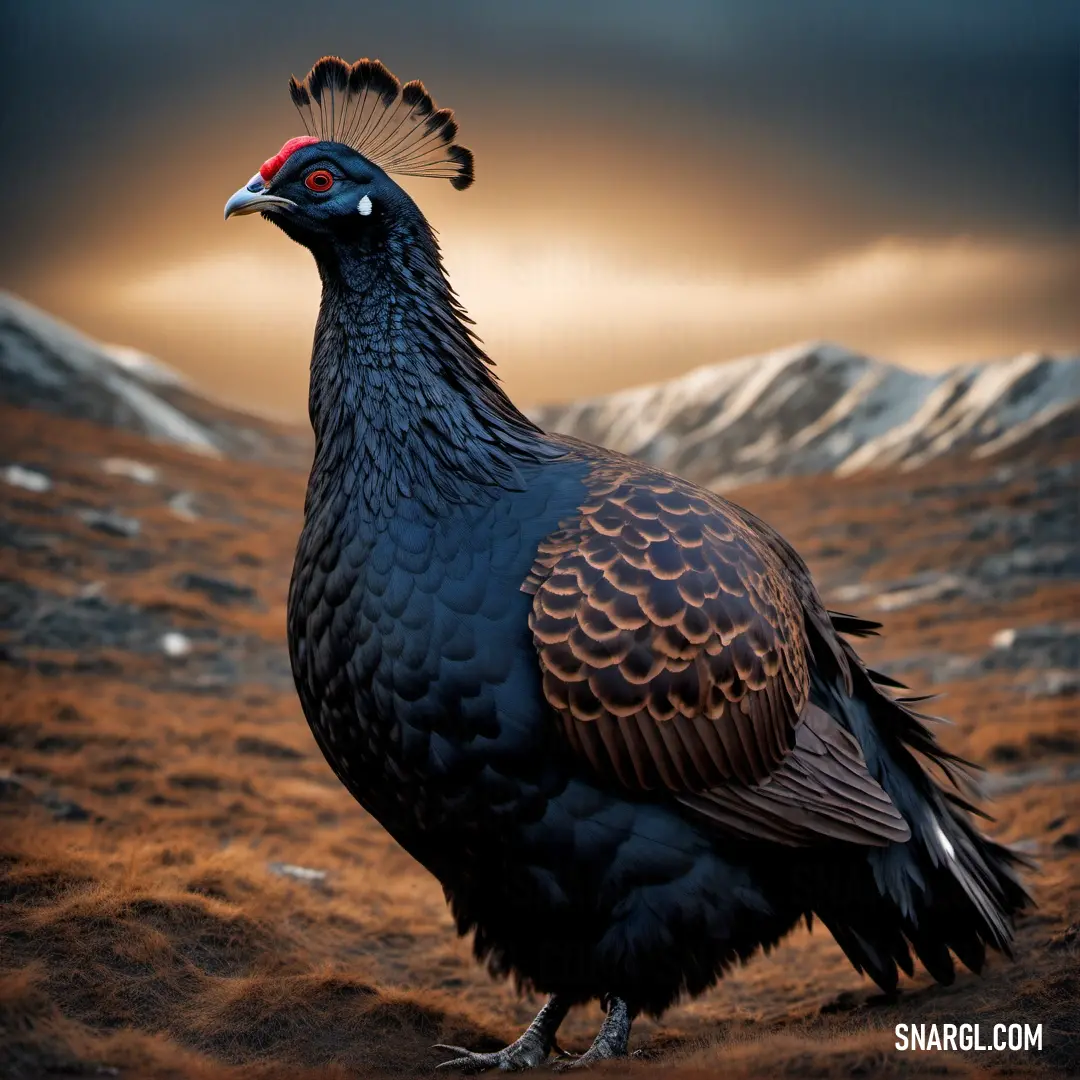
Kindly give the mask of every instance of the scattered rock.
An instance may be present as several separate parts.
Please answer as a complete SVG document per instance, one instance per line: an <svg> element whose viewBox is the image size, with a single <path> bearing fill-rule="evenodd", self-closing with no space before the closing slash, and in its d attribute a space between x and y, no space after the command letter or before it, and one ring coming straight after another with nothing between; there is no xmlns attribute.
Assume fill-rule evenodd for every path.
<svg viewBox="0 0 1080 1080"><path fill-rule="evenodd" d="M881 663L881 671L911 683L910 672L917 672L919 682L943 683L955 680L976 678L987 672L1008 671L1018 673L1017 687L1032 697L1059 697L1076 693L1080 687L1080 623L1072 621L1015 628L1002 628L989 637L990 651L978 656L965 656L940 651L914 654ZM836 598L839 590L833 590L831 595Z"/></svg>
<svg viewBox="0 0 1080 1080"><path fill-rule="evenodd" d="M42 737L33 743L33 749L38 752L67 754L76 753L84 747L84 740L76 736L58 733L54 733Z"/></svg>
<svg viewBox="0 0 1080 1080"><path fill-rule="evenodd" d="M158 683L163 677L171 687L207 694L244 686L293 690L293 679L287 653L277 642L252 633L226 635L208 617L202 626L178 626L172 617L179 613L187 620L191 613L168 604L140 605L111 600L101 595L65 595L0 576L0 666L33 667L46 676L71 671L119 674L125 669L116 652L163 656L170 661L154 678ZM126 546L101 545L102 551L132 551Z"/></svg>
<svg viewBox="0 0 1080 1080"><path fill-rule="evenodd" d="M224 787L221 778L215 775L202 773L189 773L185 774L177 774L169 777L169 785L187 790L220 791Z"/></svg>
<svg viewBox="0 0 1080 1080"><path fill-rule="evenodd" d="M1048 943L1049 948L1056 951L1073 949L1080 946L1080 923L1073 923L1053 936Z"/></svg>
<svg viewBox="0 0 1080 1080"><path fill-rule="evenodd" d="M191 686L193 690L204 692L219 689L224 689L231 685L232 679L228 672L201 672L192 677Z"/></svg>
<svg viewBox="0 0 1080 1080"><path fill-rule="evenodd" d="M993 763L1010 764L1025 760L1048 759L1054 760L1064 757L1080 755L1080 737L1068 732L1042 732L1030 735L1022 744L1007 742L996 745L989 751L989 758Z"/></svg>
<svg viewBox="0 0 1080 1080"><path fill-rule="evenodd" d="M977 568L980 578L991 586L1021 577L1046 580L1065 577L1074 578L1080 575L1080 550L1073 539L1067 539L1060 543L1033 546L1029 542L1018 546L1007 552L993 555L981 560Z"/></svg>
<svg viewBox="0 0 1080 1080"><path fill-rule="evenodd" d="M851 604L867 600L875 609L885 612L899 611L919 604L951 601L960 598L982 600L987 598L988 592L985 586L975 578L953 573L931 571L914 575L909 578L874 586L864 582L843 585L831 589L829 595L832 601L839 604Z"/></svg>
<svg viewBox="0 0 1080 1080"><path fill-rule="evenodd" d="M857 582L833 588L830 592L829 599L833 602L840 604L850 604L864 599L872 594L873 588L870 584L863 582Z"/></svg>
<svg viewBox="0 0 1080 1080"><path fill-rule="evenodd" d="M195 507L195 497L193 493L185 491L175 493L168 501L168 506L173 515L182 520L190 522L198 520L200 516Z"/></svg>
<svg viewBox="0 0 1080 1080"><path fill-rule="evenodd" d="M146 760L133 754L124 754L102 763L101 768L105 771L112 771L132 769L148 771L156 771L159 767L155 762Z"/></svg>
<svg viewBox="0 0 1080 1080"><path fill-rule="evenodd" d="M110 784L106 784L92 785L91 790L96 794L108 797L112 797L131 794L132 792L136 791L139 786L138 782L133 779L119 779Z"/></svg>
<svg viewBox="0 0 1080 1080"><path fill-rule="evenodd" d="M16 464L12 464L6 467L0 475L8 484L36 493L43 493L49 491L52 486L51 480L45 473Z"/></svg>
<svg viewBox="0 0 1080 1080"><path fill-rule="evenodd" d="M182 800L172 799L160 793L155 792L147 797L145 801L149 806L179 808L187 807L188 803Z"/></svg>
<svg viewBox="0 0 1080 1080"><path fill-rule="evenodd" d="M186 656L192 651L192 642L185 634L175 631L163 633L159 640L160 646L165 655L175 660Z"/></svg>
<svg viewBox="0 0 1080 1080"><path fill-rule="evenodd" d="M1065 755L1080 755L1080 736L1071 732L1059 732L1039 733L1031 736L1029 743L1036 752L1053 757Z"/></svg>
<svg viewBox="0 0 1080 1080"><path fill-rule="evenodd" d="M326 871L301 866L293 864L277 862L270 862L267 869L275 874L310 884L315 884L324 882L328 876Z"/></svg>
<svg viewBox="0 0 1080 1080"><path fill-rule="evenodd" d="M235 743L235 748L239 753L259 756L279 760L303 760L306 755L288 746L258 737L248 736L240 736Z"/></svg>
<svg viewBox="0 0 1080 1080"><path fill-rule="evenodd" d="M820 1007L821 1016L849 1012L862 1008L865 1003L862 998L852 991L843 991L835 998Z"/></svg>
<svg viewBox="0 0 1080 1080"><path fill-rule="evenodd" d="M39 796L39 801L52 812L53 818L58 821L80 822L89 820L91 816L89 811L77 803L63 798L55 792L47 791Z"/></svg>
<svg viewBox="0 0 1080 1080"><path fill-rule="evenodd" d="M1011 654L1010 659L1016 667L1030 667L1063 669L1070 672L1080 671L1080 622L1049 623L1017 628L1010 628L999 631L992 636L991 643L998 652Z"/></svg>
<svg viewBox="0 0 1080 1080"><path fill-rule="evenodd" d="M102 462L102 468L107 474L127 478L141 484L152 484L158 481L160 474L157 468L133 459L118 457L109 457Z"/></svg>
<svg viewBox="0 0 1080 1080"><path fill-rule="evenodd" d="M987 798L996 799L1021 791L1069 784L1080 780L1080 763L1070 762L1059 768L1043 764L1020 768L1006 772L988 772L982 778L981 786Z"/></svg>
<svg viewBox="0 0 1080 1080"><path fill-rule="evenodd" d="M196 572L185 572L175 577L175 584L181 589L200 592L212 602L223 606L235 603L249 603L255 599L255 591L251 587L238 584L230 580Z"/></svg>
<svg viewBox="0 0 1080 1080"><path fill-rule="evenodd" d="M109 535L124 538L132 538L140 534L141 528L140 522L136 519L111 511L101 511L93 509L78 510L78 517L89 527Z"/></svg>
<svg viewBox="0 0 1080 1080"><path fill-rule="evenodd" d="M11 772L0 772L0 801L32 801L33 793L24 781Z"/></svg>
<svg viewBox="0 0 1080 1080"><path fill-rule="evenodd" d="M974 584L954 574L929 573L924 575L918 575L902 585L894 587L876 597L872 605L878 610L889 612L900 610L922 603L951 600L964 595L971 595L978 591Z"/></svg>
<svg viewBox="0 0 1080 1080"><path fill-rule="evenodd" d="M1080 672L1064 670L1053 670L1042 673L1029 683L1026 688L1029 696L1034 697L1047 698L1068 697L1080 694Z"/></svg>
<svg viewBox="0 0 1080 1080"><path fill-rule="evenodd" d="M1023 755L1020 747L1014 743L1009 742L999 744L991 748L988 755L990 761L995 764L1014 764L1020 761Z"/></svg>

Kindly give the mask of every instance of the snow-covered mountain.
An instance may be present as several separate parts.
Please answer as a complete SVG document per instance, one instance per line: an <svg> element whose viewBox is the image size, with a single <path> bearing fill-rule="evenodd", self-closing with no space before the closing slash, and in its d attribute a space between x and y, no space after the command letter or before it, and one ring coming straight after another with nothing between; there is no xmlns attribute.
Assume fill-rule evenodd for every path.
<svg viewBox="0 0 1080 1080"><path fill-rule="evenodd" d="M940 373L921 373L886 364L827 343L813 343L704 367L667 381L556 406L533 409L531 415L545 427L606 445L719 489L778 476L831 471L844 474L867 468L913 468L949 453L986 457L1080 430L1080 356L1054 358L1029 352L1004 361L959 366Z"/></svg>
<svg viewBox="0 0 1080 1080"><path fill-rule="evenodd" d="M171 443L211 456L307 458L307 435L210 402L170 366L129 347L101 343L17 297L0 290L0 401L134 431L158 442Z"/></svg>
<svg viewBox="0 0 1080 1080"><path fill-rule="evenodd" d="M531 411L543 426L616 448L718 489L777 476L888 467L912 468L948 453L987 457L1080 430L1080 356L1053 358L1032 353L1005 360L926 374L888 365L831 344L808 344L701 368L665 382ZM298 465L307 459L310 443L306 429L277 425L209 401L172 369L136 350L99 343L22 300L0 290L0 400L120 427L206 454L247 457L272 455Z"/></svg>

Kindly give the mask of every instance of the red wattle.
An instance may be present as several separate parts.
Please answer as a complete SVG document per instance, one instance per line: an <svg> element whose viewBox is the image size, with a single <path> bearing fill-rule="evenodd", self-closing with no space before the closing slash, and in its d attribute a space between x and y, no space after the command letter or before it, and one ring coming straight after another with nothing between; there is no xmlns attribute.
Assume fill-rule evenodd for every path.
<svg viewBox="0 0 1080 1080"><path fill-rule="evenodd" d="M294 151L302 147L318 142L318 138L308 135L290 138L281 148L278 153L264 162L259 171L264 183L269 183L281 168Z"/></svg>

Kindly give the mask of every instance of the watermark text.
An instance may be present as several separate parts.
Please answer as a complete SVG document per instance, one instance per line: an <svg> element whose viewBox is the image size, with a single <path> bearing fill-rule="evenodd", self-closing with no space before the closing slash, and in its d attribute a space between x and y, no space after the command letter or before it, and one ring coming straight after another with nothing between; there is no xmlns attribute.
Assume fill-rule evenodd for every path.
<svg viewBox="0 0 1080 1080"><path fill-rule="evenodd" d="M902 1023L895 1025L896 1051L963 1051L982 1050L1005 1051L1042 1051L1042 1024L1012 1023L974 1023Z"/></svg>

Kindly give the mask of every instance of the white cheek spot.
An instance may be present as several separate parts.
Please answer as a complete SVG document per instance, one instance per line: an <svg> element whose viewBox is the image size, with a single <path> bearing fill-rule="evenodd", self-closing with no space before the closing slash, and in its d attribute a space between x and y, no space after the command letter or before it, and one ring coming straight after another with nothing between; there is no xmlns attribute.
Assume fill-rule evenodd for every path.
<svg viewBox="0 0 1080 1080"><path fill-rule="evenodd" d="M365 216L369 216L372 212L372 201L368 195L364 195L360 200L357 208L360 215Z"/></svg>

